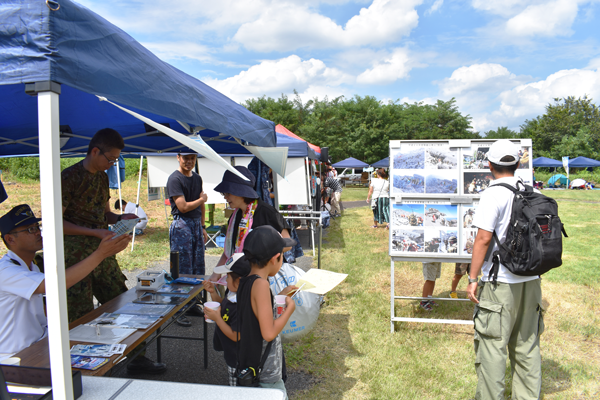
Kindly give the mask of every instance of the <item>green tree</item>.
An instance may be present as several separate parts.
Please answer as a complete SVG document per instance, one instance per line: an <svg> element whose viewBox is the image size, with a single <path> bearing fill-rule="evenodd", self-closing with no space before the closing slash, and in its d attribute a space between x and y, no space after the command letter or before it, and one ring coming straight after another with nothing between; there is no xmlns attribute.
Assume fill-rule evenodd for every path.
<svg viewBox="0 0 600 400"><path fill-rule="evenodd" d="M485 138L494 139L509 139L516 138L520 137L520 133L512 130L508 129L508 127L498 127L498 129L494 131L494 130L487 131L484 135Z"/></svg>
<svg viewBox="0 0 600 400"><path fill-rule="evenodd" d="M579 143L584 139L590 144L592 158L598 158L600 149L600 109L587 96L576 98L572 96L561 99L555 98L554 103L546 106L546 113L531 120L526 120L521 127L521 137L532 137L535 154L551 157L560 157L563 153L562 146L571 143ZM584 132L580 138L576 139L580 131Z"/></svg>

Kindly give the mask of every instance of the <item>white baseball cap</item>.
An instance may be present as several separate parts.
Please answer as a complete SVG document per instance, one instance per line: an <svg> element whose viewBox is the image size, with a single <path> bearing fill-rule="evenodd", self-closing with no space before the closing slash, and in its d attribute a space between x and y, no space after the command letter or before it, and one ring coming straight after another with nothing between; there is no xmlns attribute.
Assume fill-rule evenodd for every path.
<svg viewBox="0 0 600 400"><path fill-rule="evenodd" d="M225 264L215 267L213 272L219 274L227 274L233 272L243 277L247 276L249 274L251 267L249 263L246 259L244 253L234 253L226 262Z"/></svg>
<svg viewBox="0 0 600 400"><path fill-rule="evenodd" d="M506 166L510 166L518 163L520 158L519 153L519 147L513 143L509 140L505 139L501 139L492 144L487 154L487 157L489 161L497 165ZM514 158L514 161L499 161L506 156L510 156Z"/></svg>

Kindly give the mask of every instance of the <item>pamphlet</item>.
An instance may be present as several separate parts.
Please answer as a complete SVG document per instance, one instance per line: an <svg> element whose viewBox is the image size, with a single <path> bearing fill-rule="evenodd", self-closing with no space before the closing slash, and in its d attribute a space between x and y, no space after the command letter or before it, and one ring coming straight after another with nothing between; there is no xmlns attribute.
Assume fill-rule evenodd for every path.
<svg viewBox="0 0 600 400"><path fill-rule="evenodd" d="M75 356L71 355L71 367L76 368L90 370L95 370L99 368L106 363L110 360L107 358L103 358L84 356Z"/></svg>
<svg viewBox="0 0 600 400"><path fill-rule="evenodd" d="M133 301L134 303L145 304L163 304L176 306L186 301L188 296L184 294L159 294L151 292L145 292L137 299Z"/></svg>
<svg viewBox="0 0 600 400"><path fill-rule="evenodd" d="M132 219L122 220L119 221L111 227L111 232L115 232L116 234L115 238L124 234L128 234L132 232L134 228L140 220L140 218L136 218Z"/></svg>
<svg viewBox="0 0 600 400"><path fill-rule="evenodd" d="M147 315L121 314L111 313L105 313L85 325L103 325L109 327L115 327L137 329L146 329L156 323L160 317L157 316Z"/></svg>
<svg viewBox="0 0 600 400"><path fill-rule="evenodd" d="M119 343L137 330L135 329L115 328L111 328L97 325L93 326L87 325L80 325L70 330L69 335L71 341L77 341L87 343L93 343L112 344Z"/></svg>
<svg viewBox="0 0 600 400"><path fill-rule="evenodd" d="M170 294L187 294L193 289L192 286L185 286L169 284L165 284L157 290L157 293Z"/></svg>
<svg viewBox="0 0 600 400"><path fill-rule="evenodd" d="M157 304L146 304L128 303L118 310L115 311L114 314L128 314L143 315L150 316L161 317L169 313L174 307L173 305Z"/></svg>
<svg viewBox="0 0 600 400"><path fill-rule="evenodd" d="M205 279L200 279L185 277L179 277L172 282L174 283L185 284L196 285L202 283L202 281Z"/></svg>
<svg viewBox="0 0 600 400"><path fill-rule="evenodd" d="M341 283L348 276L345 274L337 273L321 269L315 269L311 269L299 279L295 286L302 287L302 291L314 293L323 295L331 290Z"/></svg>
<svg viewBox="0 0 600 400"><path fill-rule="evenodd" d="M126 344L98 345L89 345L79 344L73 346L70 351L71 355L85 356L92 357L110 357L116 354L123 354L123 353L127 346Z"/></svg>

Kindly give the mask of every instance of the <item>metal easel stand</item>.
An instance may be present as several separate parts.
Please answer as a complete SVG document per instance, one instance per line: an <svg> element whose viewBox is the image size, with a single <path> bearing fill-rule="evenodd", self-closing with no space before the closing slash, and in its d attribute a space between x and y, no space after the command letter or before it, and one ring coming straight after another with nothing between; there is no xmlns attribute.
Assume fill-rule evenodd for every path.
<svg viewBox="0 0 600 400"><path fill-rule="evenodd" d="M320 224L321 218L321 213L313 210L309 211L295 210L280 210L279 212L284 215L285 220L303 220L310 221L311 239L311 244L313 248L313 258L315 255L315 234L317 224L319 229L318 235L319 241L317 253L318 257L318 270L321 266L321 257L322 235L322 225Z"/></svg>
<svg viewBox="0 0 600 400"><path fill-rule="evenodd" d="M443 301L466 302L470 302L469 299L437 298L427 297L429 298L420 297L398 296L395 295L395 282L394 278L395 274L395 270L394 261L422 261L420 260L401 260L396 257L391 257L391 280L390 317L390 332L394 334L394 322L410 322L427 323L450 324L473 325L473 320L459 320L436 318L420 318L398 317L395 316L395 300L428 300ZM427 260L427 262L444 262L445 260L437 259L439 260ZM462 260L453 260L453 262L460 261ZM471 260L463 260L466 262Z"/></svg>

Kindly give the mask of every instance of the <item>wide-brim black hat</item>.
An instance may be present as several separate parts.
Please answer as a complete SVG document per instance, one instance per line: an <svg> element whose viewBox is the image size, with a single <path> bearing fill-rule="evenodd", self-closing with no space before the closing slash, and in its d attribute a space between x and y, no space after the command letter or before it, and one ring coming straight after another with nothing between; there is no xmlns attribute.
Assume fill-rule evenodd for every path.
<svg viewBox="0 0 600 400"><path fill-rule="evenodd" d="M243 175L249 179L245 180L228 170L224 173L222 181L214 189L215 192L222 193L228 193L236 196L255 199L259 197L257 193L254 189L256 178L246 167L240 166L233 167Z"/></svg>

